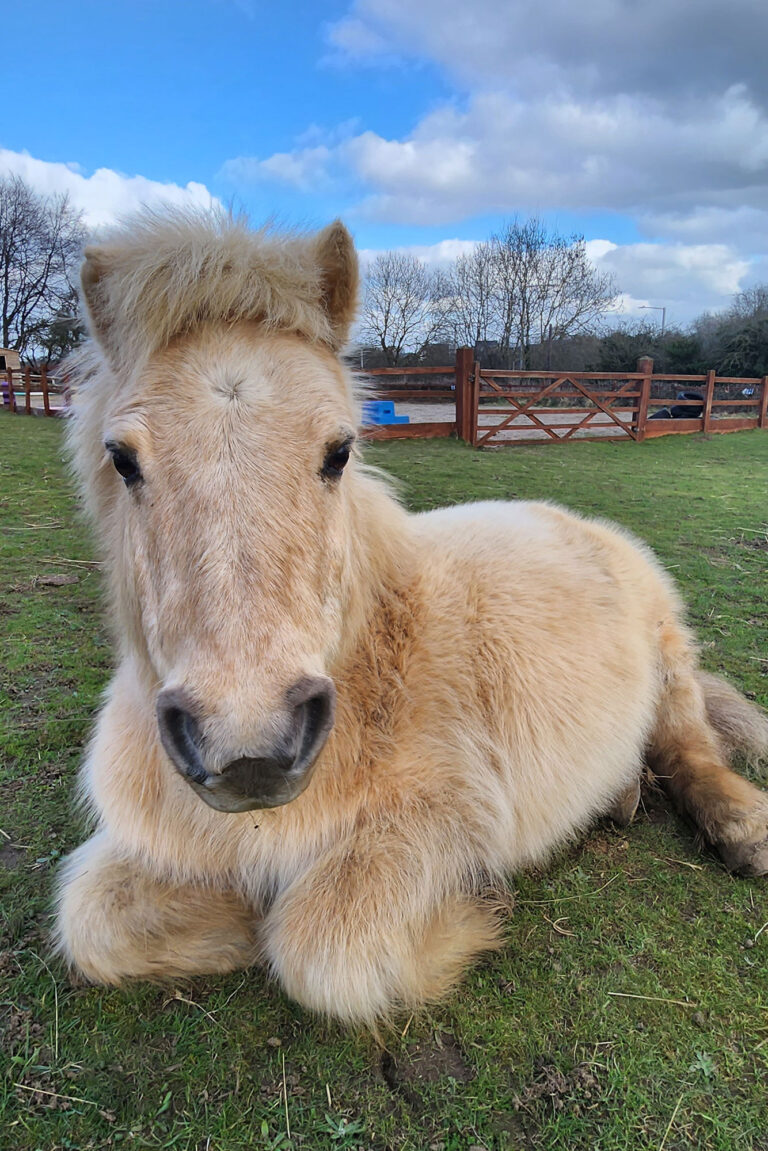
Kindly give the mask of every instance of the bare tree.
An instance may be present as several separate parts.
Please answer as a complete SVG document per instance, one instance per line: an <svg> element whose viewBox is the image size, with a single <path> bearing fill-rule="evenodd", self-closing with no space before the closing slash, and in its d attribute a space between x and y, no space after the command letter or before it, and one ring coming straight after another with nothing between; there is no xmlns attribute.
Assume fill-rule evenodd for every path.
<svg viewBox="0 0 768 1151"><path fill-rule="evenodd" d="M441 315L436 303L438 288L436 279L423 262L409 254L391 251L378 255L368 269L365 281L360 330L362 338L380 346L388 365L396 366L405 352L420 353L433 338L441 323Z"/></svg>
<svg viewBox="0 0 768 1151"><path fill-rule="evenodd" d="M502 233L492 235L490 243L494 272L494 300L497 317L499 346L503 351L520 350L520 367L527 366L532 318L535 314L540 292L536 277L537 258L546 243L546 233L538 220L530 220L521 225L515 220L508 224Z"/></svg>
<svg viewBox="0 0 768 1151"><path fill-rule="evenodd" d="M708 365L713 365L720 374L735 376L762 376L768 372L768 284L758 284L734 295L730 305L724 312L715 314L707 313L694 320L693 331L700 348L700 359Z"/></svg>
<svg viewBox="0 0 768 1151"><path fill-rule="evenodd" d="M599 320L616 301L617 291L613 276L597 271L588 259L585 241L582 236L573 236L566 242L559 241L550 247L548 256L544 263L545 280L548 290L544 291L536 319L538 342L543 344L594 331Z"/></svg>
<svg viewBox="0 0 768 1151"><path fill-rule="evenodd" d="M29 355L42 346L41 336L53 317L69 315L74 300L73 281L85 237L85 230L81 214L73 209L66 195L47 197L39 195L17 176L0 179L0 344Z"/></svg>
<svg viewBox="0 0 768 1151"><path fill-rule="evenodd" d="M58 364L76 347L86 338L85 323L80 313L78 292L74 289L58 310L41 323L35 334L34 357L27 356L28 360L33 358L36 366L43 364Z"/></svg>
<svg viewBox="0 0 768 1151"><path fill-rule="evenodd" d="M540 220L533 218L521 223L516 220L508 223L503 232L492 237L490 243L494 267L494 290L499 342L502 349L517 350L521 367L529 367L531 344L550 342L590 330L616 299L617 291L611 276L597 271L589 261L583 236L564 237L549 231Z"/></svg>
<svg viewBox="0 0 768 1151"><path fill-rule="evenodd" d="M738 293L734 296L726 315L729 319L753 319L768 315L768 284L762 283L746 289Z"/></svg>
<svg viewBox="0 0 768 1151"><path fill-rule="evenodd" d="M449 269L438 276L437 283L438 305L442 318L440 327L453 343L459 346L477 347L479 343L495 338L496 321L495 272L492 246L487 243L480 243L469 253L460 255Z"/></svg>
<svg viewBox="0 0 768 1151"><path fill-rule="evenodd" d="M583 236L564 237L549 231L541 221L534 218L521 222L513 220L487 242L476 245L472 253L459 257L439 279L443 330L459 344L474 346L483 341L494 341L502 354L522 367L530 367L532 346L539 344L551 350L552 343L594 331L598 320L615 300L617 292L611 276L599 272L589 261Z"/></svg>

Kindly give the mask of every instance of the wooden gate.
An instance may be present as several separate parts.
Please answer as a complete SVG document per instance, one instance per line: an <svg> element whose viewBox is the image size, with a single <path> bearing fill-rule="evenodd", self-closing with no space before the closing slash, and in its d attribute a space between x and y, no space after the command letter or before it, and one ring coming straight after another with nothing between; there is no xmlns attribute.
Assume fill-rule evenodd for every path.
<svg viewBox="0 0 768 1151"><path fill-rule="evenodd" d="M608 373L513 371L486 369L476 365L477 422L474 441L477 446L493 446L517 441L560 442L571 439L638 439L638 425L643 423L643 400L647 409L646 373Z"/></svg>
<svg viewBox="0 0 768 1151"><path fill-rule="evenodd" d="M572 439L597 440L637 440L669 434L720 433L768 427L768 378L718 377L713 369L702 375L654 374L652 358L642 356L635 372L564 372L489 369L457 360L457 430L460 437L478 447L524 442L557 443Z"/></svg>

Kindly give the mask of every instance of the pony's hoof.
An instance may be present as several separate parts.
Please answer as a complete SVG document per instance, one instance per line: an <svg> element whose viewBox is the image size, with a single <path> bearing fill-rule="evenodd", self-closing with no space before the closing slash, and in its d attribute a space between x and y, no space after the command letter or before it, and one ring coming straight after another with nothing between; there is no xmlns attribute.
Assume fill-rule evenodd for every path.
<svg viewBox="0 0 768 1151"><path fill-rule="evenodd" d="M640 780L638 777L621 795L616 798L607 813L608 818L616 825L622 827L628 826L632 821L636 813L639 804L641 792Z"/></svg>
<svg viewBox="0 0 768 1151"><path fill-rule="evenodd" d="M747 877L756 877L768 875L768 838L756 843L724 844L717 845L718 853L728 869L735 874Z"/></svg>

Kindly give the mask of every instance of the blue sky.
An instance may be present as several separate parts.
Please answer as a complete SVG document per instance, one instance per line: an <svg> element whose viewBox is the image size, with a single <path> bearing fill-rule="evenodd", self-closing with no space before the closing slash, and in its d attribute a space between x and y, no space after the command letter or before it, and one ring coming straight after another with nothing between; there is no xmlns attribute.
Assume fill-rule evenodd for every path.
<svg viewBox="0 0 768 1151"><path fill-rule="evenodd" d="M43 69L31 68L27 51L9 53L0 83L13 104L13 116L2 121L1 146L52 161L77 164L87 173L103 167L165 183L201 182L227 203L233 198L258 218L273 214L318 225L349 208L355 197L342 191L315 189L310 196L287 186L244 184L221 174L226 161L238 156L270 156L303 141L360 125L389 135L407 133L416 114L452 94L450 88L427 62L394 68L359 70L332 58L326 39L327 28L346 13L345 3L262 4L252 0L164 0L160 3L91 2L62 5L59 0L34 0L16 5L3 19L7 43L27 44L34 33L36 57L49 62ZM365 244L407 242L426 234L424 229L404 229L405 240L370 223L363 231Z"/></svg>
<svg viewBox="0 0 768 1151"><path fill-rule="evenodd" d="M763 0L645 0L606 0L585 10L563 0L398 0L343 0L270 4L249 0L163 0L157 3L30 0L4 12L4 59L1 77L0 172L17 171L43 191L66 190L96 226L147 200L219 201L245 207L257 222L268 216L312 227L341 214L365 251L409 246L434 263L487 236L505 217L538 213L563 232L584 232L595 262L619 282L627 316L646 304L668 306L671 320L683 323L706 308L724 307L734 291L768 278L768 100L762 55L768 36L768 9Z"/></svg>

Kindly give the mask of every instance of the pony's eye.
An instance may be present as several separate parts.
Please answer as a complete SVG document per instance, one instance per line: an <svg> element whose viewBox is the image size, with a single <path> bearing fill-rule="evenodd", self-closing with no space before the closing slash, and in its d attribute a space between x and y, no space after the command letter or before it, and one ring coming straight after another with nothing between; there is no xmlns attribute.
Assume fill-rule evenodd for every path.
<svg viewBox="0 0 768 1151"><path fill-rule="evenodd" d="M123 479L127 487L132 487L143 479L135 451L108 440L105 445L111 457L116 470Z"/></svg>
<svg viewBox="0 0 768 1151"><path fill-rule="evenodd" d="M322 470L322 475L328 479L336 479L340 478L345 467L349 460L351 451L351 442L346 442L328 452L325 458Z"/></svg>

